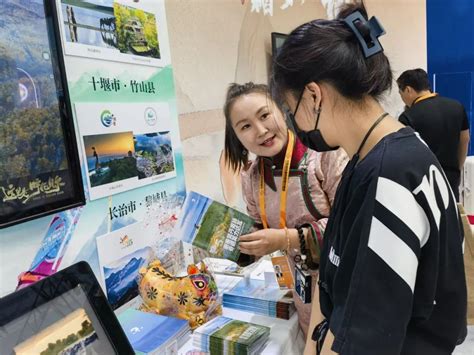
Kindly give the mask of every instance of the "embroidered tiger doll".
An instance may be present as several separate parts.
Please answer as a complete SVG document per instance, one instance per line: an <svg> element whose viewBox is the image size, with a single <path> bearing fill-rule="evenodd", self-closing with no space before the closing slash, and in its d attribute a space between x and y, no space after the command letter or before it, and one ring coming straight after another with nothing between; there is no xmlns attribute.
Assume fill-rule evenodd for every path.
<svg viewBox="0 0 474 355"><path fill-rule="evenodd" d="M139 270L140 277L139 284L139 289L143 302L141 310L188 320L191 328L194 329L203 324L217 315L222 313L222 308L218 301L218 291L214 279L207 269L203 262L200 269L194 265L188 266L188 276L177 277L170 274L162 267L160 261L154 261L146 267Z"/></svg>

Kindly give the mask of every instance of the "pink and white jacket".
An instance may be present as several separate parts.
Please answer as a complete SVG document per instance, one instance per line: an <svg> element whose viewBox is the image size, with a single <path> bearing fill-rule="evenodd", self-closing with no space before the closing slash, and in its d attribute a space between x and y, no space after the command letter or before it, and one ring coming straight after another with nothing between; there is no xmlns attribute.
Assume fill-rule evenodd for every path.
<svg viewBox="0 0 474 355"><path fill-rule="evenodd" d="M345 151L341 149L334 151L321 153L308 149L296 138L290 169L290 175L288 185L286 213L286 224L289 229L304 224L310 224L312 228L312 237L317 239L323 236L329 214L342 173L348 161ZM268 223L269 228L279 228L279 216L282 168L285 150L274 158L258 158L247 165L247 169L243 170L241 174L242 190L247 207L247 213L260 225L262 224L259 203L259 184L260 176L259 159L264 159L265 189L265 204ZM295 294L295 301L298 313L300 325L306 336L310 318L311 305L302 303L299 296ZM312 272L313 277L312 284L314 289L318 270ZM292 257L290 257L290 262L294 268ZM323 243L318 243L321 247Z"/></svg>

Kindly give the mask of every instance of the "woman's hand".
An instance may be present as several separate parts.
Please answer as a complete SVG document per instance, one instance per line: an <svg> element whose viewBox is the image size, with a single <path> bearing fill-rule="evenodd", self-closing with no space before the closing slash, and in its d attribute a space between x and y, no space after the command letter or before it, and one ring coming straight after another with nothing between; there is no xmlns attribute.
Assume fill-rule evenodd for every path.
<svg viewBox="0 0 474 355"><path fill-rule="evenodd" d="M257 231L240 237L239 242L240 251L245 254L259 256L267 255L278 250L286 249L287 243L285 229L262 229Z"/></svg>

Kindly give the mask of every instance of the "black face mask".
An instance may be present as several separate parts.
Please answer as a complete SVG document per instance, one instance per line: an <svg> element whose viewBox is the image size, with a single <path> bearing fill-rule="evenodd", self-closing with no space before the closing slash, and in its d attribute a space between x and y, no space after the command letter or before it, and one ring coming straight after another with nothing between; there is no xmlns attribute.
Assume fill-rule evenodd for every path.
<svg viewBox="0 0 474 355"><path fill-rule="evenodd" d="M321 111L321 107L319 107L318 111L314 130L306 132L299 129L295 117L296 113L303 95L302 92L296 106L295 111L292 115L290 113L291 120L296 132L298 137L303 144L309 148L318 152L322 152L331 151L339 149L339 147L332 147L327 144L322 135L320 130L317 128L319 121Z"/></svg>

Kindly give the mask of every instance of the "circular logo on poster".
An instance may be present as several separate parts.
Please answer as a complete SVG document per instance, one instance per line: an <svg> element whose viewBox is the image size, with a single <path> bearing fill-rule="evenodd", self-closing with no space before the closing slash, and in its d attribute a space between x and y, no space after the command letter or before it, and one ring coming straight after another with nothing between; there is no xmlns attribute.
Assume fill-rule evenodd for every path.
<svg viewBox="0 0 474 355"><path fill-rule="evenodd" d="M102 125L104 126L107 127L109 127L116 124L116 119L114 115L108 110L103 110L100 117Z"/></svg>
<svg viewBox="0 0 474 355"><path fill-rule="evenodd" d="M152 126L156 124L157 122L157 116L156 112L153 108L149 107L145 109L145 121L146 121L148 125Z"/></svg>

